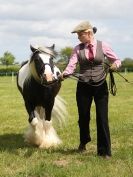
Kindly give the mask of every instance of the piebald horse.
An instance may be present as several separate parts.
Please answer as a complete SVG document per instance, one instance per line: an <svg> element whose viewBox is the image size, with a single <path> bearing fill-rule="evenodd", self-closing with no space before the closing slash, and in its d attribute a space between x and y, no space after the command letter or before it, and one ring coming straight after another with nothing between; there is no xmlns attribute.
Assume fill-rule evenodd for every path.
<svg viewBox="0 0 133 177"><path fill-rule="evenodd" d="M28 120L29 122L29 127L24 135L26 142L36 145L41 148L47 148L59 145L62 142L58 136L53 126L52 122L53 118L56 121L63 122L67 115L66 107L65 102L58 94L61 87L61 80L59 77L61 73L59 69L55 65L53 61L57 54L54 49L54 45L50 47L37 47L31 45L30 47L32 52L30 59L22 64L17 76L17 86L23 97L26 109L29 116Z"/></svg>

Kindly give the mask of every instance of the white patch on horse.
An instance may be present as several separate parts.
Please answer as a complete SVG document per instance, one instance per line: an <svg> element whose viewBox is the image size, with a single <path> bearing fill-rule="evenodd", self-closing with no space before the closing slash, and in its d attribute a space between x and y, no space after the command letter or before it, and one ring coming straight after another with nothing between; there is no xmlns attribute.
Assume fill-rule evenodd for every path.
<svg viewBox="0 0 133 177"><path fill-rule="evenodd" d="M49 65L45 65L45 74L47 74L52 73L51 68Z"/></svg>
<svg viewBox="0 0 133 177"><path fill-rule="evenodd" d="M46 80L48 81L52 81L53 79L53 75L50 65L49 67L50 62L49 59L50 61L50 56L48 54L44 53L45 54L39 54L39 55L42 60L45 65L46 63L45 68L45 72L44 73L46 76Z"/></svg>
<svg viewBox="0 0 133 177"><path fill-rule="evenodd" d="M22 67L19 71L18 75L19 74L18 80L18 84L23 90L23 85L26 78L28 78L30 74L29 67L29 62L23 66Z"/></svg>
<svg viewBox="0 0 133 177"><path fill-rule="evenodd" d="M54 74L53 75L55 79L58 79L58 74L61 74L61 72L58 67L54 66Z"/></svg>
<svg viewBox="0 0 133 177"><path fill-rule="evenodd" d="M41 54L39 54L39 55L42 60L44 64L47 63L49 64L50 55L45 53Z"/></svg>

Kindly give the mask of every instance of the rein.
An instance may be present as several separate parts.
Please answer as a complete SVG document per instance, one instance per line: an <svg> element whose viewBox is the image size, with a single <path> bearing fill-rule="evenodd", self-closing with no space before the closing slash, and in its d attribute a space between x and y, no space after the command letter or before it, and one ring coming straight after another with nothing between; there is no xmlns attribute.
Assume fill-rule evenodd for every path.
<svg viewBox="0 0 133 177"><path fill-rule="evenodd" d="M99 82L101 83L96 85L86 82L85 82L79 78L81 77L77 75L81 75L77 73L72 73L74 74L66 75L66 79L68 77L79 82L85 83L91 86L97 87L102 84L103 84L106 79L107 75L106 75L105 79L101 82ZM112 72L108 72L110 73L109 82L109 89L110 93L114 96L116 95L116 91L117 91L115 82L114 77Z"/></svg>
<svg viewBox="0 0 133 177"><path fill-rule="evenodd" d="M116 73L125 80L125 82L132 84L133 84L133 82L129 81L128 80L128 79L123 76L123 75L118 72L120 71L111 71L110 69L110 65L104 62L104 64L108 66L108 68L106 70L106 75L104 80L98 84L95 85L90 82L86 82L80 79L80 76L82 76L82 74L76 73L71 74L63 76L65 77L63 78L70 78L76 80L76 81L85 83L89 85L97 87L98 86L102 84L106 79L108 72L109 74L109 89L110 95L111 93L114 97L116 94L117 90L115 81L113 73L114 72Z"/></svg>
<svg viewBox="0 0 133 177"><path fill-rule="evenodd" d="M121 74L120 73L119 71L113 71L116 73L125 80L125 82L132 84L133 84L133 81L130 81ZM106 64L110 69L110 65L106 63L103 64Z"/></svg>

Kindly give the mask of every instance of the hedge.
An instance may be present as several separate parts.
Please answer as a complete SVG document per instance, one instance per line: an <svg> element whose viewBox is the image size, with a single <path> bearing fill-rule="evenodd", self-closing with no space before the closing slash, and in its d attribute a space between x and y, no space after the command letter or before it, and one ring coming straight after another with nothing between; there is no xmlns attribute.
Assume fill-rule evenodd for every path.
<svg viewBox="0 0 133 177"><path fill-rule="evenodd" d="M9 76L13 75L11 74L16 75L20 67L19 65L9 65L11 66L0 65L0 76Z"/></svg>

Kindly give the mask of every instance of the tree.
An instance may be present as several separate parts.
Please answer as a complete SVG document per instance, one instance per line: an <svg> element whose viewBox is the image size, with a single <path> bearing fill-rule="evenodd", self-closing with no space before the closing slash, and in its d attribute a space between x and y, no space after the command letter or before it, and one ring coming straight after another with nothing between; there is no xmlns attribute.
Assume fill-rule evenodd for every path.
<svg viewBox="0 0 133 177"><path fill-rule="evenodd" d="M129 58L125 58L122 62L122 65L127 66L133 66L133 59Z"/></svg>
<svg viewBox="0 0 133 177"><path fill-rule="evenodd" d="M60 55L60 60L57 62L66 62L64 63L68 62L69 59L71 55L73 48L71 47L66 47L62 49L61 48Z"/></svg>
<svg viewBox="0 0 133 177"><path fill-rule="evenodd" d="M133 59L131 58L125 58L122 62L121 71L125 71L125 69L128 71L133 71Z"/></svg>
<svg viewBox="0 0 133 177"><path fill-rule="evenodd" d="M60 68L60 70L64 70L67 64L72 52L73 48L71 47L64 47L66 48L62 48L59 53L59 59L56 64L58 65L56 66Z"/></svg>
<svg viewBox="0 0 133 177"><path fill-rule="evenodd" d="M12 65L14 63L15 59L15 58L12 53L11 53L7 51L6 51L3 56L3 57L0 58L1 63L4 65L9 66L7 65Z"/></svg>

